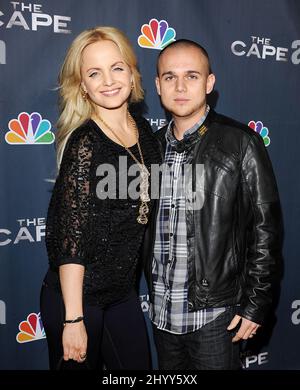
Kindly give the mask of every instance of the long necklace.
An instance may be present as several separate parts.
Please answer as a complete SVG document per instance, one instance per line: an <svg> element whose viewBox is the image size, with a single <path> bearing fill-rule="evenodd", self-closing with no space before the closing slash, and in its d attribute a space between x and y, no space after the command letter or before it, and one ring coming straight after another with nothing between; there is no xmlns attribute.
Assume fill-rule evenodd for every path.
<svg viewBox="0 0 300 390"><path fill-rule="evenodd" d="M129 121L135 130L137 141L138 149L141 161L141 162L137 159L131 151L123 142L113 129L101 118L98 113L97 116L101 122L105 125L118 140L121 144L126 150L133 159L138 165L140 169L140 180L141 178L140 187L140 199L141 203L139 209L139 214L137 218L137 222L141 224L147 224L148 220L147 214L149 213L149 208L147 203L150 201L149 192L149 179L150 173L145 165L143 156L141 148L139 141L139 135L138 130L136 124L134 120L129 112L127 112Z"/></svg>

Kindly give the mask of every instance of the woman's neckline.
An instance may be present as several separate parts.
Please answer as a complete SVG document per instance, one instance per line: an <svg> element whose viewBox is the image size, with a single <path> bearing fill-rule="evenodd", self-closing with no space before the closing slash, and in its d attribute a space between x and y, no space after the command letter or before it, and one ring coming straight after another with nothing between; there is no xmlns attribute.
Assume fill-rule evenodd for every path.
<svg viewBox="0 0 300 390"><path fill-rule="evenodd" d="M124 150L127 150L124 147L124 146L110 138L101 128L98 124L94 119L90 118L90 119L97 128L98 131L99 129L101 133L104 137L106 139L111 143L115 145ZM133 148L137 146L137 141L136 143L127 147L128 148Z"/></svg>

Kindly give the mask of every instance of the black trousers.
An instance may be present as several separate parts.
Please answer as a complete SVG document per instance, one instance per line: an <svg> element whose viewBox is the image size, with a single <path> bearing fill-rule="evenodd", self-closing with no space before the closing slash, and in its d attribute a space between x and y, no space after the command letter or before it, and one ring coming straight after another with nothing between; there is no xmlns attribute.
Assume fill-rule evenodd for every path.
<svg viewBox="0 0 300 390"><path fill-rule="evenodd" d="M151 364L149 344L144 317L141 309L139 300L134 290L125 298L104 310L97 306L89 305L84 304L84 321L88 336L87 357L86 363L78 363L72 360L65 362L62 359L63 353L62 340L63 324L65 312L63 300L61 294L49 287L44 282L41 292L41 298L40 302L41 310L41 315L47 338L49 357L50 370L63 369L68 369L72 370L87 369L101 370L104 364L107 369L112 370L132 369L141 370L147 370L151 369Z"/></svg>
<svg viewBox="0 0 300 390"><path fill-rule="evenodd" d="M153 325L155 343L157 348L159 367L162 370L237 370L241 368L241 364L239 354L239 343L232 343L232 340L237 330L228 331L227 328L236 313L236 307L228 307L225 312L221 314L213 321L205 325L197 331L185 334L174 334L158 329Z"/></svg>

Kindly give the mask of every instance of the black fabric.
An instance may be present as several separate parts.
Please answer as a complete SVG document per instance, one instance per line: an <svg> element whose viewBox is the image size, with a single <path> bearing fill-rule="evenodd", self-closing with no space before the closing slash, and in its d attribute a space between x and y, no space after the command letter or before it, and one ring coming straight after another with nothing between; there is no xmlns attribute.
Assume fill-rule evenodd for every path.
<svg viewBox="0 0 300 390"><path fill-rule="evenodd" d="M48 286L44 282L41 292L40 307L41 305L41 315L47 338L50 370L102 370L104 364L107 369L114 369L118 370L125 369L148 370L151 368L151 364L149 344L145 322L138 295L133 290L127 295L117 302L104 309L96 305L84 304L84 322L88 336L87 357L83 363L79 363L73 360L64 361L63 358L62 336L64 315L65 315L64 306L61 294Z"/></svg>
<svg viewBox="0 0 300 390"><path fill-rule="evenodd" d="M153 333L158 355L158 364L160 370L237 370L241 368L241 363L239 355L239 351L240 343L232 342L232 339L236 333L236 329L228 331L227 328L236 313L236 307L229 307L214 320L208 323L196 331L183 334L174 334L158 329L153 323Z"/></svg>
<svg viewBox="0 0 300 390"><path fill-rule="evenodd" d="M104 307L124 296L133 288L135 283L137 262L145 227L137 222L138 211L140 203L139 199L119 199L119 173L121 168L122 179L127 173L123 165L119 168L119 157L126 159L128 168L136 163L124 148L111 140L104 134L94 121L90 120L73 132L66 146L59 173L54 188L48 211L46 229L46 244L49 258L50 268L45 279L46 283L54 288L59 289L58 267L63 264L73 263L85 266L84 283L84 301ZM150 126L144 118L134 116L139 130L139 139L145 163L150 172L150 164L160 163L160 156L158 150L158 143L153 134ZM97 185L102 178L96 168L103 164L109 164L116 168L116 199L99 200L96 193ZM137 144L130 149L140 162ZM127 176L128 185L138 177Z"/></svg>

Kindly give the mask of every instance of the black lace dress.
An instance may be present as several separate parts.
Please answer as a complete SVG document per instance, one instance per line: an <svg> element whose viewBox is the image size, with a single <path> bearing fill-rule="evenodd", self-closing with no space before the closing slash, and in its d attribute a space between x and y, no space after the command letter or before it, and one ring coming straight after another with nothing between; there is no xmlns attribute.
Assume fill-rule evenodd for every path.
<svg viewBox="0 0 300 390"><path fill-rule="evenodd" d="M90 120L73 132L66 146L58 177L55 184L48 211L46 229L46 244L49 260L49 270L45 278L45 283L50 287L60 290L58 271L60 265L71 263L84 265L85 269L83 290L85 302L98 305L104 307L125 297L134 287L136 279L136 269L145 227L137 222L138 212L140 201L124 195L124 188L120 191L119 180L127 179L129 186L133 179L137 182L138 172L135 177L128 175L129 168L135 162L125 149L108 138L97 125L94 121ZM135 118L139 131L139 138L145 164L150 172L150 164L161 164L159 147L148 122L143 118ZM108 176L104 164L115 167L116 179L111 181L110 193L116 194L105 199L99 199L99 192L109 189L104 187L102 179ZM140 162L138 147L134 145L130 149Z"/></svg>

